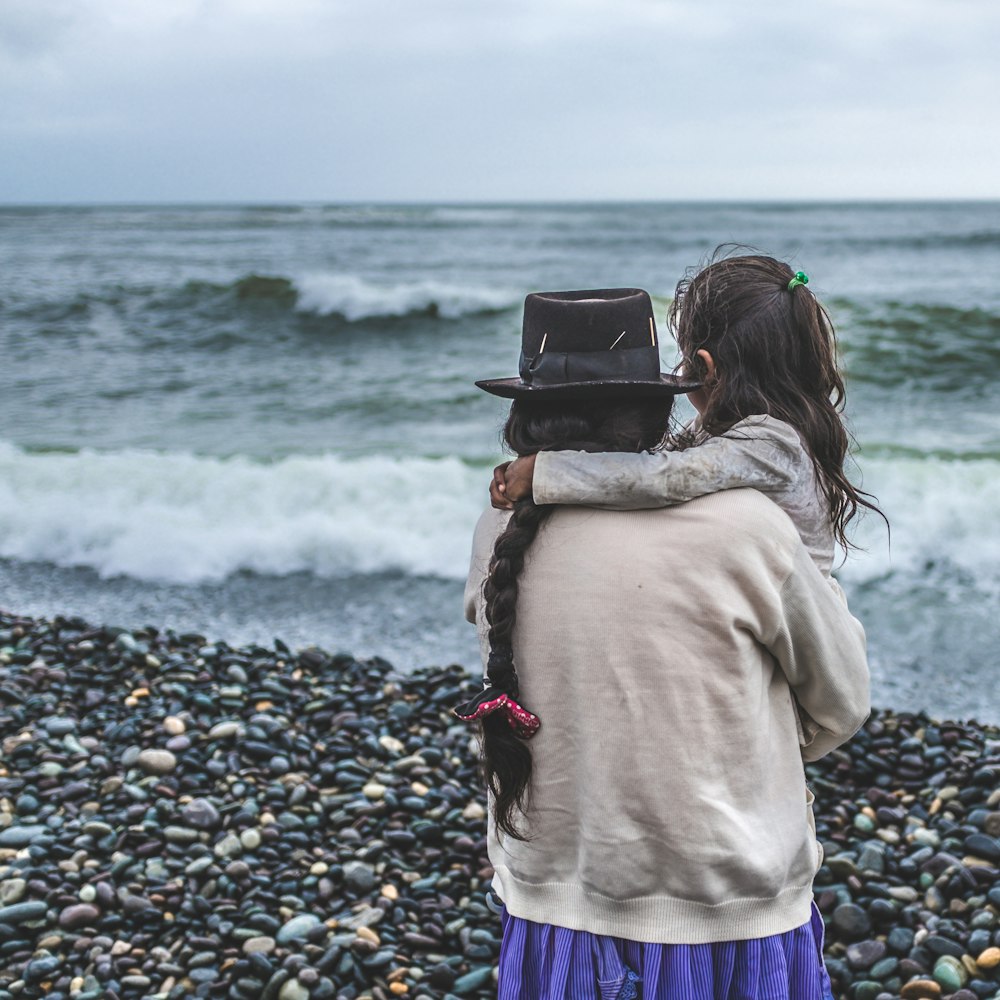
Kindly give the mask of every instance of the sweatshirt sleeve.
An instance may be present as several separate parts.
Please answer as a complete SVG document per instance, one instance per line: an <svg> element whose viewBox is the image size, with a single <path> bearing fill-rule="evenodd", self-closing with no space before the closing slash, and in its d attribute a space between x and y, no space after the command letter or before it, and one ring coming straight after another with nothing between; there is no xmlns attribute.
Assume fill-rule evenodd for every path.
<svg viewBox="0 0 1000 1000"><path fill-rule="evenodd" d="M802 756L807 761L817 760L851 738L866 721L870 712L869 674L864 630L860 622L851 615L844 600L818 571L803 546L796 546L793 568L780 591L779 625L773 639L766 643L785 674L799 709L802 729Z"/></svg>
<svg viewBox="0 0 1000 1000"><path fill-rule="evenodd" d="M748 487L767 493L787 487L794 478L801 445L797 435L787 424L743 422L724 435L709 438L699 445L682 450L632 453L538 452L533 475L533 500L539 504L576 504L611 509L642 509L668 506L726 489Z"/></svg>
<svg viewBox="0 0 1000 1000"><path fill-rule="evenodd" d="M495 540L505 525L509 515L506 511L499 511L489 507L480 517L474 533L469 571L464 592L464 612L466 621L477 624L477 609L483 584L488 574L490 561Z"/></svg>

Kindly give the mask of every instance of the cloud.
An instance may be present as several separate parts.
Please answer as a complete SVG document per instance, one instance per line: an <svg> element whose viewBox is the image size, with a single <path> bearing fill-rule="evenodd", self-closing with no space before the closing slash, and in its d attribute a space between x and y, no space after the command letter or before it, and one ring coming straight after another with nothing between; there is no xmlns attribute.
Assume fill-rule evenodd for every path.
<svg viewBox="0 0 1000 1000"><path fill-rule="evenodd" d="M898 195L1000 194L987 160L1000 154L1000 139L981 127L1000 81L992 44L1000 24L998 5L962 0L942 6L929 0L752 5L734 0L546 0L512 0L500 6L454 1L346 0L9 0L0 9L0 141L17 152L0 165L0 200L284 198L767 197L800 190L819 197L885 195L895 173Z"/></svg>

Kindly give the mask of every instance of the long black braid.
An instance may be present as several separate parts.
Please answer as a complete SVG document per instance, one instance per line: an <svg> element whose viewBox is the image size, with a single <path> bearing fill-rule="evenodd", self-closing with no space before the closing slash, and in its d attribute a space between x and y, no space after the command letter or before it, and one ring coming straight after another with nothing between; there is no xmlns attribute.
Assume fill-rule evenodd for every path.
<svg viewBox="0 0 1000 1000"><path fill-rule="evenodd" d="M672 402L672 396L553 401L516 400L504 428L504 439L509 449L520 456L543 450L571 450L638 452L657 446L666 433ZM486 674L491 686L503 691L516 701L520 695L512 642L515 625L519 578L529 548L554 506L536 505L530 498L517 501L508 523L495 542L489 573L483 589L490 647ZM492 795L494 820L498 830L517 840L527 839L516 825L517 813L524 813L532 770L532 755L529 745L516 733L503 713L495 712L481 718L483 778Z"/></svg>

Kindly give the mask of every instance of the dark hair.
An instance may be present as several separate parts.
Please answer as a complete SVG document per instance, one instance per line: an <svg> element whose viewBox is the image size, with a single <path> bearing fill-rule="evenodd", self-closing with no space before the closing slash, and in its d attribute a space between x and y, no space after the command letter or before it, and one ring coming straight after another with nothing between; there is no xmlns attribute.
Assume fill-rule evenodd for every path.
<svg viewBox="0 0 1000 1000"><path fill-rule="evenodd" d="M639 452L659 445L667 429L673 397L668 395L658 397L561 400L514 400L502 435L509 450L521 456L547 450L566 450ZM516 619L518 581L526 554L540 527L555 507L536 504L528 498L516 502L507 526L496 540L484 591L491 653L487 673L490 683L517 698L517 676L509 653ZM516 735L501 712L495 712L482 718L482 775L493 797L493 814L497 829L517 840L526 839L516 826L516 812L523 812L532 770L530 746Z"/></svg>
<svg viewBox="0 0 1000 1000"><path fill-rule="evenodd" d="M836 335L828 313L805 284L787 288L795 274L787 264L767 255L732 253L732 247L719 247L709 265L679 281L667 319L680 349L684 371L697 378L705 378L708 370L696 352L705 348L716 362L715 380L706 388L707 406L700 419L707 433L718 436L750 415L768 414L785 421L798 431L812 460L818 484L828 504L835 538L846 549L850 547L845 528L863 506L884 516L870 495L856 488L843 472L850 441L841 417L845 399L845 387L837 365Z"/></svg>

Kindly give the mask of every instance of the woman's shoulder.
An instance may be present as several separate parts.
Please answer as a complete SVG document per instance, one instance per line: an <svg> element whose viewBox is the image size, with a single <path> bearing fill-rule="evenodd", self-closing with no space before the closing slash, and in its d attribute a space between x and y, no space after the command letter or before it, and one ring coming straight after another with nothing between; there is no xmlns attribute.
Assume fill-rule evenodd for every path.
<svg viewBox="0 0 1000 1000"><path fill-rule="evenodd" d="M759 544L769 549L775 545L789 549L799 544L799 534L786 511L767 494L751 487L737 487L706 494L682 503L666 507L622 511L580 507L559 507L546 524L549 536L541 543L554 548L567 544L567 536L572 537L584 532L608 546L609 551L621 551L623 546L631 544L657 551L683 551L693 557L711 550L732 548L735 540L748 545Z"/></svg>
<svg viewBox="0 0 1000 1000"><path fill-rule="evenodd" d="M697 498L677 508L684 511L688 517L715 527L715 536L725 540L722 544L730 544L733 536L756 539L760 541L778 541L791 547L799 542L799 534L787 512L767 494L751 487L744 487L720 491Z"/></svg>
<svg viewBox="0 0 1000 1000"><path fill-rule="evenodd" d="M488 506L482 511L475 528L473 538L473 554L491 551L496 539L504 529L511 515L511 511L498 509Z"/></svg>

